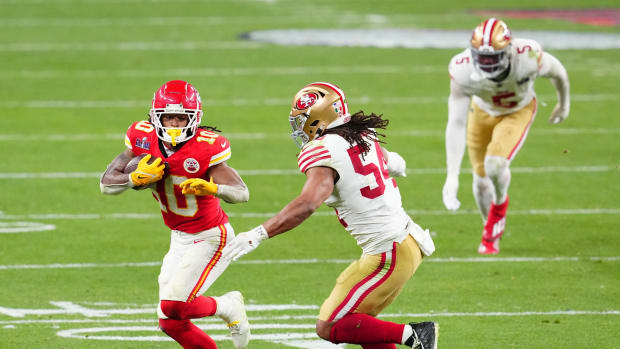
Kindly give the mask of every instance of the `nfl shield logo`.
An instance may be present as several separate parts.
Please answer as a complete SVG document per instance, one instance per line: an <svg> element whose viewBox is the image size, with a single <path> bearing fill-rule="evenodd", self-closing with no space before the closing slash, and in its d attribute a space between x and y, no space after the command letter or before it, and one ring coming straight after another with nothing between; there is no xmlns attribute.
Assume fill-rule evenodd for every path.
<svg viewBox="0 0 620 349"><path fill-rule="evenodd" d="M195 173L199 171L200 167L198 161L193 158L187 158L184 162L184 169L189 173Z"/></svg>

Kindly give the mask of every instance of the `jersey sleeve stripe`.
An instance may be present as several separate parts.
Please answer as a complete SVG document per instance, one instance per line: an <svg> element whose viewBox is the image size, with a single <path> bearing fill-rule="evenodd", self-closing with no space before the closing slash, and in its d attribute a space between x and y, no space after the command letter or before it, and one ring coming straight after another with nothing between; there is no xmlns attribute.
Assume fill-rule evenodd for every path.
<svg viewBox="0 0 620 349"><path fill-rule="evenodd" d="M313 152L321 150L326 149L324 146L320 145L304 150L306 151L302 151L298 156L298 161L304 156Z"/></svg>
<svg viewBox="0 0 620 349"><path fill-rule="evenodd" d="M299 160L298 162L298 166L300 166L300 167L306 162L312 159L325 154L329 154L329 152L328 150L324 150L319 152L311 154L304 158Z"/></svg>
<svg viewBox="0 0 620 349"><path fill-rule="evenodd" d="M215 165L227 160L231 157L231 152L230 148L229 148L224 151L220 153L213 156L210 161L209 166Z"/></svg>
<svg viewBox="0 0 620 349"><path fill-rule="evenodd" d="M124 142L127 148L132 149L132 146L129 138L126 134L125 136L125 138Z"/></svg>
<svg viewBox="0 0 620 349"><path fill-rule="evenodd" d="M332 157L330 155L326 155L321 157L315 158L313 160L306 164L302 166L300 166L301 170L302 173L306 173L304 172L313 164L320 160L329 159Z"/></svg>

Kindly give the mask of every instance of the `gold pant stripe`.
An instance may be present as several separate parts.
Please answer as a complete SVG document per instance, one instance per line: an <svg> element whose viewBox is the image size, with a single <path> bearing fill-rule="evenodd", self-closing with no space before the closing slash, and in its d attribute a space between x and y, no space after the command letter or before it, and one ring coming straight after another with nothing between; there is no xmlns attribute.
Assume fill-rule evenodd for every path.
<svg viewBox="0 0 620 349"><path fill-rule="evenodd" d="M389 252L381 253L381 261L379 266L369 275L351 289L345 299L340 305L332 314L329 319L329 321L336 321L340 319L361 303L367 295L375 289L387 279L392 273L394 268L396 256L395 255L395 247Z"/></svg>

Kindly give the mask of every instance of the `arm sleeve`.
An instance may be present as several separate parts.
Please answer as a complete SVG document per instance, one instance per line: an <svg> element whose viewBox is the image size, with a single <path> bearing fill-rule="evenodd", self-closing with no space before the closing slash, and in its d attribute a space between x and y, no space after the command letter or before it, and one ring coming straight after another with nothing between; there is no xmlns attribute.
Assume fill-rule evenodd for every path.
<svg viewBox="0 0 620 349"><path fill-rule="evenodd" d="M249 191L247 187L248 186L218 184L217 188L217 192L215 196L222 199L228 203L241 203L249 201Z"/></svg>
<svg viewBox="0 0 620 349"><path fill-rule="evenodd" d="M460 170L462 159L464 155L466 140L466 130L467 114L470 101L470 97L466 95L455 81L451 79L451 92L448 101L448 121L445 133L445 145L446 151L447 173L448 177L458 177Z"/></svg>
<svg viewBox="0 0 620 349"><path fill-rule="evenodd" d="M558 104L567 110L570 108L570 99L569 92L570 86L567 71L559 60L547 52L542 52L538 72L539 76L549 78L556 89L558 101Z"/></svg>

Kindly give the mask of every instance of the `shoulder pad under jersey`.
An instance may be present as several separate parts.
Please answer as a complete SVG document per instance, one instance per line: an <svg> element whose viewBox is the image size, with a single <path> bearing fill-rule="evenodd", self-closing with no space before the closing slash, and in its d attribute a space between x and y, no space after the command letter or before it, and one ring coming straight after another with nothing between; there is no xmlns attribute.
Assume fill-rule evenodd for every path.
<svg viewBox="0 0 620 349"><path fill-rule="evenodd" d="M470 49L467 49L462 52L454 56L451 60L449 64L449 72L450 76L456 83L460 85L465 86L469 85L471 75L474 70L473 59L471 55Z"/></svg>
<svg viewBox="0 0 620 349"><path fill-rule="evenodd" d="M124 142L126 147L132 150L134 145L147 150L149 149L146 145L136 144L135 139L141 139L148 140L153 132L154 135L155 130L154 126L150 122L146 120L140 120L142 121L137 121L130 125L126 133Z"/></svg>
<svg viewBox="0 0 620 349"><path fill-rule="evenodd" d="M512 51L513 57L512 64L514 64L514 68L518 78L527 77L536 74L538 71L542 56L542 48L535 40L515 38L512 44Z"/></svg>
<svg viewBox="0 0 620 349"><path fill-rule="evenodd" d="M230 141L225 137L218 133L208 130L198 129L195 138L197 147L198 146L204 151L208 152L210 156L209 167L213 166L223 162L231 158L231 152Z"/></svg>

